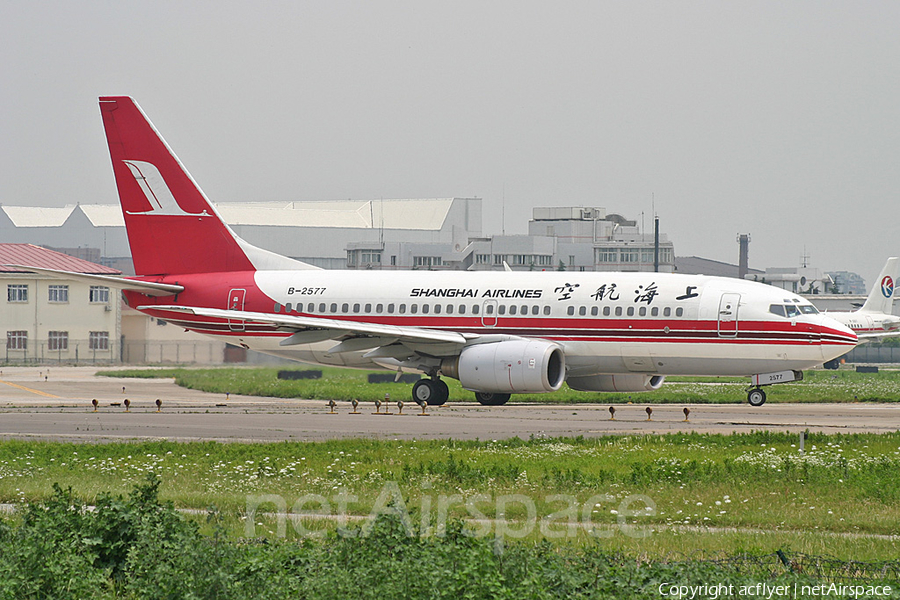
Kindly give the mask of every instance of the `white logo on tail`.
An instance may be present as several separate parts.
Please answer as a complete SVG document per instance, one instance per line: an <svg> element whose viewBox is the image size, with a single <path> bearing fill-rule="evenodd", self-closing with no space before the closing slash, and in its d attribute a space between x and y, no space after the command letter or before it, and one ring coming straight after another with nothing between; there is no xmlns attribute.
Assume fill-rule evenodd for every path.
<svg viewBox="0 0 900 600"><path fill-rule="evenodd" d="M152 163L134 160L122 160L129 169L149 202L151 207L149 211L125 211L129 214L148 214L174 216L184 216L209 215L206 211L199 213L189 213L183 210L171 192L159 170Z"/></svg>

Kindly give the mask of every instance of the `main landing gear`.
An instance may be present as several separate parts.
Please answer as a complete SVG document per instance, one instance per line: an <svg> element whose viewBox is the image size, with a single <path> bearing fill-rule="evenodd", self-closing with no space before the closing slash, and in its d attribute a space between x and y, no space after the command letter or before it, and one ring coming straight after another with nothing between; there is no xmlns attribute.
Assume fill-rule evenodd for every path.
<svg viewBox="0 0 900 600"><path fill-rule="evenodd" d="M423 402L430 406L441 406L448 400L449 394L449 390L447 384L438 377L433 377L426 379L421 379L415 383L412 389L412 395L414 402L418 403ZM504 404L510 399L511 395L503 393L492 393L476 392L475 396L478 402L485 406L499 406Z"/></svg>
<svg viewBox="0 0 900 600"><path fill-rule="evenodd" d="M421 379L414 384L412 391L413 400L417 403L423 401L430 406L441 406L449 399L449 389L446 383L438 378L432 378L430 379Z"/></svg>
<svg viewBox="0 0 900 600"><path fill-rule="evenodd" d="M476 392L475 395L478 402L485 406L499 406L504 404L509 400L511 395L506 393L494 393Z"/></svg>
<svg viewBox="0 0 900 600"><path fill-rule="evenodd" d="M803 377L802 371L792 370L773 373L754 375L751 378L751 388L748 389L748 401L751 406L756 407L762 406L766 401L766 394L761 388L764 386L797 381L801 381Z"/></svg>

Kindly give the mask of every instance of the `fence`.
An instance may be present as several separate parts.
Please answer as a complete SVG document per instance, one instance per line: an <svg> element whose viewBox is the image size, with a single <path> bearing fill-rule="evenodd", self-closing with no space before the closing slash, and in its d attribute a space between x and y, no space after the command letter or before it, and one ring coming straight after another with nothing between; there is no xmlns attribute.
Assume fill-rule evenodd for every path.
<svg viewBox="0 0 900 600"><path fill-rule="evenodd" d="M9 346L6 340L0 339L0 360L7 364L44 364L51 363L77 365L104 364L140 364L144 363L165 364L220 364L224 362L223 343L213 341L174 341L118 342L110 339L105 348L98 348L87 339L68 339L64 345L57 340L28 340L24 349Z"/></svg>
<svg viewBox="0 0 900 600"><path fill-rule="evenodd" d="M867 345L860 345L842 358L848 363L900 363L900 347L871 346Z"/></svg>

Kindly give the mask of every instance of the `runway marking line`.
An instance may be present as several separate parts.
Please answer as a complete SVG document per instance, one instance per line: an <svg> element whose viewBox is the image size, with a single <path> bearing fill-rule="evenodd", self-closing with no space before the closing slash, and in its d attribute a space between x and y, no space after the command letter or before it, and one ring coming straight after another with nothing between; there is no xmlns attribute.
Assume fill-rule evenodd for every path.
<svg viewBox="0 0 900 600"><path fill-rule="evenodd" d="M1 383L35 394L50 398L57 399L61 397L55 395L37 390L30 388L6 381L0 379L0 383Z"/></svg>

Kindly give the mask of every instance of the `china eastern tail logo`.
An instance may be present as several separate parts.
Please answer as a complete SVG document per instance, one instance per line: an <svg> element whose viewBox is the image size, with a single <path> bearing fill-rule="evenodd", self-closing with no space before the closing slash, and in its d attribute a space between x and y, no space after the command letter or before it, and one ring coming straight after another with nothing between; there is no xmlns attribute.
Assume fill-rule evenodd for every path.
<svg viewBox="0 0 900 600"><path fill-rule="evenodd" d="M887 298L891 298L893 293L894 288L894 284L893 279L889 276L885 276L881 282L881 291L883 295Z"/></svg>
<svg viewBox="0 0 900 600"><path fill-rule="evenodd" d="M188 213L180 206L156 166L149 162L133 160L123 160L143 192L151 207L149 211L125 211L129 214L136 214L176 216L188 216L209 215L205 210L200 213Z"/></svg>

